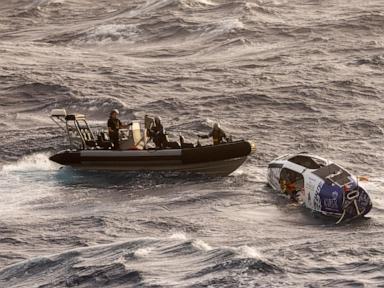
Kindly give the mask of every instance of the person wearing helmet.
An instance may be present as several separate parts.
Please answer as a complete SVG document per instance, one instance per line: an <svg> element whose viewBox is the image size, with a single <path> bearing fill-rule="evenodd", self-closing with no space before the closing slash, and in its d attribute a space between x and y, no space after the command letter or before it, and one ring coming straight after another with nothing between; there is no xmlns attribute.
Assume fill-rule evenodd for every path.
<svg viewBox="0 0 384 288"><path fill-rule="evenodd" d="M163 126L161 122L161 118L158 116L156 116L155 119L154 124L149 131L149 135L153 140L157 148L163 149L167 147L168 143L168 142Z"/></svg>
<svg viewBox="0 0 384 288"><path fill-rule="evenodd" d="M126 128L130 125L124 125L117 117L119 113L118 109L113 109L110 114L110 118L109 118L107 123L109 135L110 139L113 144L113 149L117 151L120 147L119 146L119 129Z"/></svg>
<svg viewBox="0 0 384 288"><path fill-rule="evenodd" d="M217 145L225 142L224 141L225 139L228 143L228 139L224 131L221 129L219 124L218 123L214 123L213 127L210 133L206 135L198 135L198 137L206 139L207 138L212 137L213 141L213 145Z"/></svg>

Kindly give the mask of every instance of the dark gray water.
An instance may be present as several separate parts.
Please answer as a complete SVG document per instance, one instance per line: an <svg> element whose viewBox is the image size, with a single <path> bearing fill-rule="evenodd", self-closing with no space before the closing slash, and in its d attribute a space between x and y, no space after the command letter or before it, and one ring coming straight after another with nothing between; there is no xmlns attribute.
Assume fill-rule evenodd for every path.
<svg viewBox="0 0 384 288"><path fill-rule="evenodd" d="M337 287L384 287L384 115L384 4L382 0L317 1L141 0L1 0L0 8L0 287ZM169 131L175 135L182 131L188 139L195 142L197 133L207 130L217 120L235 138L244 138L256 141L259 150L238 171L225 178L182 177L178 175L106 173L78 173L49 162L48 155L63 147L61 133L47 118L51 108L62 108L87 114L96 126L104 124L111 108L119 108L122 120L139 119L145 114L160 114ZM294 151L309 151L335 161L355 173L369 178L365 185L373 200L373 208L367 219L336 226L326 220L314 218L307 210L293 206L266 186L266 164L275 156Z"/></svg>

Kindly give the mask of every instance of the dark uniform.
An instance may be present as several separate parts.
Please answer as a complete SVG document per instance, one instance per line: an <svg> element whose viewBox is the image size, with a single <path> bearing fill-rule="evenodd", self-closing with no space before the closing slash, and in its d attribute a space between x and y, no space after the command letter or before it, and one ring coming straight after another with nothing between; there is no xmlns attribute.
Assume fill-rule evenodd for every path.
<svg viewBox="0 0 384 288"><path fill-rule="evenodd" d="M112 118L109 118L107 125L112 131L109 131L109 135L110 139L114 146L113 148L114 150L118 150L119 148L119 129L123 126L120 120L116 118L115 119L111 117Z"/></svg>
<svg viewBox="0 0 384 288"><path fill-rule="evenodd" d="M217 144L223 143L223 139L227 139L225 132L220 128L216 128L218 129L213 129L208 135L208 137L212 137L213 139L213 144L215 145L219 145Z"/></svg>
<svg viewBox="0 0 384 288"><path fill-rule="evenodd" d="M216 145L220 144L224 142L223 140L227 140L227 137L225 133L221 128L217 127L218 128L213 128L209 134L207 135L197 135L201 138L207 138L212 137L213 141L213 144Z"/></svg>
<svg viewBox="0 0 384 288"><path fill-rule="evenodd" d="M167 138L165 134L164 129L161 123L156 123L149 131L150 136L155 144L157 148L166 148L168 143Z"/></svg>

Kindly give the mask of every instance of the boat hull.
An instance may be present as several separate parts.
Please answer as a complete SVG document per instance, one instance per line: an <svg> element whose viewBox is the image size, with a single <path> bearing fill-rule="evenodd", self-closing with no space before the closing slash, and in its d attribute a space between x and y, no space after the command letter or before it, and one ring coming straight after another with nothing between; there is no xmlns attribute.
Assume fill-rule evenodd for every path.
<svg viewBox="0 0 384 288"><path fill-rule="evenodd" d="M315 156L303 153L296 155L286 155L278 158L269 163L267 176L269 185L275 190L283 193L292 199L298 201L315 214L320 214L338 219L337 223L346 220L350 220L364 216L369 213L372 207L372 203L368 193L360 184L357 178L340 166L322 158ZM307 167L313 163L307 160L312 159L321 160L323 164L318 167ZM297 163L298 156L307 161L303 164Z"/></svg>
<svg viewBox="0 0 384 288"><path fill-rule="evenodd" d="M127 150L123 151L103 150L98 150L62 151L50 157L51 160L60 164L70 166L76 169L97 170L126 171L169 171L195 173L199 173L211 175L227 175L231 173L244 163L247 157L252 151L252 146L247 140L213 146L206 146L193 148L179 149L149 150Z"/></svg>

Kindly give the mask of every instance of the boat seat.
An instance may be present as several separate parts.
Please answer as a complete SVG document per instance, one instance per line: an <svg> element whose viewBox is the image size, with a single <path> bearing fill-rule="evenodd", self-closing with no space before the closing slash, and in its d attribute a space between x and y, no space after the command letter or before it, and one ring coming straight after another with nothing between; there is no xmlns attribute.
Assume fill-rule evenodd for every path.
<svg viewBox="0 0 384 288"><path fill-rule="evenodd" d="M112 144L110 140L110 138L107 132L101 131L97 136L97 146L101 147L103 149L108 149L112 148Z"/></svg>
<svg viewBox="0 0 384 288"><path fill-rule="evenodd" d="M182 143L184 144L180 147L183 148L194 148L194 144L192 143Z"/></svg>
<svg viewBox="0 0 384 288"><path fill-rule="evenodd" d="M185 143L184 137L181 135L179 136L180 144L181 148L194 148L194 147L193 143Z"/></svg>
<svg viewBox="0 0 384 288"><path fill-rule="evenodd" d="M92 148L96 147L96 141L92 140L86 140L85 142L87 146L87 147L91 147Z"/></svg>
<svg viewBox="0 0 384 288"><path fill-rule="evenodd" d="M101 139L104 141L110 141L110 138L107 132L100 132Z"/></svg>
<svg viewBox="0 0 384 288"><path fill-rule="evenodd" d="M180 149L181 147L178 142L174 141L175 142L171 141L173 142L167 142L166 148L167 146L167 148L176 149Z"/></svg>

